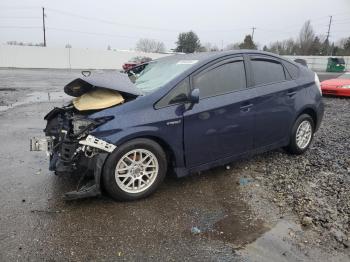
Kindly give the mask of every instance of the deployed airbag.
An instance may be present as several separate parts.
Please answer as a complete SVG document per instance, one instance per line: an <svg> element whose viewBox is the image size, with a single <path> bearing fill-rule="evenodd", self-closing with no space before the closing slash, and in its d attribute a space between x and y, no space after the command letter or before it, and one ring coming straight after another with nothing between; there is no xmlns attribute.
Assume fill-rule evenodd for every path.
<svg viewBox="0 0 350 262"><path fill-rule="evenodd" d="M102 109L106 108L120 104L124 102L124 99L118 91L111 90L109 89L100 88L86 93L77 98L73 99L73 104L76 109L80 111L93 110Z"/></svg>

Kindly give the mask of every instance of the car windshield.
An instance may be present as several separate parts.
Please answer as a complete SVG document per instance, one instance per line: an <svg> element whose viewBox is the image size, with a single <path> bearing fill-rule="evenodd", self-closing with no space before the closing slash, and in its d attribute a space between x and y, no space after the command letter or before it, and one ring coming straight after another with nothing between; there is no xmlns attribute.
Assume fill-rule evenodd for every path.
<svg viewBox="0 0 350 262"><path fill-rule="evenodd" d="M160 60L150 62L138 75L137 73L135 83L136 87L140 89L146 94L150 93L160 88L180 74L197 62L197 60L187 60L168 59Z"/></svg>
<svg viewBox="0 0 350 262"><path fill-rule="evenodd" d="M338 78L341 79L350 79L350 72L346 73L345 73L339 76Z"/></svg>

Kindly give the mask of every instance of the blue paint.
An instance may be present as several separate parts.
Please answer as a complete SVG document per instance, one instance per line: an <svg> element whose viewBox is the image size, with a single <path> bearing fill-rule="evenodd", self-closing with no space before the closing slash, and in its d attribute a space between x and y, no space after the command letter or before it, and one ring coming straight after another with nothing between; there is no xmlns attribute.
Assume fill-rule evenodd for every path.
<svg viewBox="0 0 350 262"><path fill-rule="evenodd" d="M113 115L114 119L94 130L93 135L119 146L129 140L140 137L146 137L156 140L170 153L175 172L179 177L220 165L224 165L237 159L288 145L290 137L290 131L296 118L305 110L313 112L316 118L316 131L319 126L323 116L323 108L322 97L315 83L314 74L311 70L273 54L250 50L244 51L219 52L212 54L198 54L174 56L161 59L176 59L181 60L190 59L198 61L186 70L172 79L155 91L119 106L106 109L90 115L91 118ZM189 102L179 103L156 109L156 103L179 85L185 79L189 79L189 88L193 89L192 82L193 76L202 70L232 58L239 58L244 61L246 76L247 87L242 90L201 99L188 111ZM250 59L254 56L260 56L280 62L293 64L299 73L293 80L285 67L286 81L262 85L255 85L254 73L252 69ZM245 179L242 184L249 183Z"/></svg>

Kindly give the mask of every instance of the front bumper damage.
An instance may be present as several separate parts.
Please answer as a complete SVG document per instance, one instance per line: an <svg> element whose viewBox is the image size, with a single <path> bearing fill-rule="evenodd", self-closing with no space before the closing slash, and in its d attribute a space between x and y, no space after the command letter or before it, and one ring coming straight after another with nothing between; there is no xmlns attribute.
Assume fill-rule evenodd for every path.
<svg viewBox="0 0 350 262"><path fill-rule="evenodd" d="M93 181L81 187L74 191L68 192L64 194L64 199L67 200L72 200L84 198L93 197L101 195L101 186L100 188L101 175L103 170L103 166L106 159L108 155L107 153L101 153L99 154L94 156L90 161L93 165L93 173L94 177Z"/></svg>
<svg viewBox="0 0 350 262"><path fill-rule="evenodd" d="M84 139L80 140L78 144L80 145L75 151L71 160L80 152L84 154L88 159L85 171L82 173L78 184L83 181L88 171L92 171L93 175L93 179L83 186L77 188L77 190L65 193L63 197L67 200L71 200L90 197L99 196L101 193L100 182L104 164L109 153L113 152L116 146L91 135L89 135ZM71 172L75 165L73 161L67 162L60 168L61 162L58 161L61 154L54 151L53 137L39 138L35 137L30 140L30 151L46 151L50 158L50 170L62 170ZM62 150L66 151L67 147L63 144Z"/></svg>
<svg viewBox="0 0 350 262"><path fill-rule="evenodd" d="M85 139L79 141L79 144L83 147L81 149L90 160L88 164L87 170L93 170L93 180L89 182L83 186L74 191L68 192L63 195L66 200L71 200L99 196L101 193L101 186L100 188L101 175L103 170L103 166L108 155L110 153L116 148L116 146L107 142L97 138L89 134ZM84 178L85 172L80 179L81 182Z"/></svg>
<svg viewBox="0 0 350 262"><path fill-rule="evenodd" d="M47 120L47 124L44 130L46 138L32 138L30 141L30 151L46 151L50 160L49 165L49 169L57 174L70 174L79 178L77 189L73 191L64 194L64 199L69 200L97 196L101 194L100 181L104 163L109 154L115 150L116 146L90 134L96 127L109 121L112 117L106 117L95 119L89 118L89 114L83 115L72 107L65 107L54 109L45 116L45 120ZM79 186L85 182L84 186Z"/></svg>

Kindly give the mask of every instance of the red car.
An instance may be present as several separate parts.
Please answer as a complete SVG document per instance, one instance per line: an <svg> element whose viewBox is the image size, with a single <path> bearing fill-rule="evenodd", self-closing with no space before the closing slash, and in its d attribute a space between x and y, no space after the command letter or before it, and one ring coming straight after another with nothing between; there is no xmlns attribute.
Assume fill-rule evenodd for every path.
<svg viewBox="0 0 350 262"><path fill-rule="evenodd" d="M350 72L346 72L337 78L333 79L326 80L321 82L321 86L322 92L325 95L329 95L346 96L350 97Z"/></svg>
<svg viewBox="0 0 350 262"><path fill-rule="evenodd" d="M148 57L144 57L140 56L139 57L135 57L133 58L129 61L123 64L123 66L122 66L124 71L127 71L132 68L138 65L151 61L152 59Z"/></svg>

